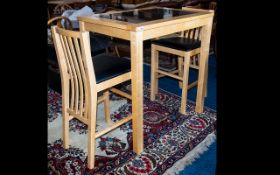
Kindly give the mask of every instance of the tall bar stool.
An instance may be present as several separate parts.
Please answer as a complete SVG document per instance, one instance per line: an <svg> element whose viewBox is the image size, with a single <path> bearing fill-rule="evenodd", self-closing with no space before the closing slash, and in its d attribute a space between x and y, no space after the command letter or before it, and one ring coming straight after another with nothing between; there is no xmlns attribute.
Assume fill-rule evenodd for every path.
<svg viewBox="0 0 280 175"><path fill-rule="evenodd" d="M109 90L111 91L114 86L129 80L131 80L131 65L129 60L105 54L97 55L92 58L91 53L89 32L82 32L66 30L52 25L52 32L53 40L58 60L62 86L62 105L63 127L63 145L65 149L69 148L69 120L75 118L88 125L88 168L93 170L95 161L95 139L101 136L125 123L130 121L132 118L130 115L123 119L116 122L111 122L110 116L109 99ZM97 104L104 101L105 119L108 124L107 128L96 133L96 126ZM131 99L131 95L130 95L118 90L113 90L114 92ZM98 97L101 92L102 95Z"/></svg>
<svg viewBox="0 0 280 175"><path fill-rule="evenodd" d="M188 85L189 68L193 68L199 70L199 60L200 46L201 44L200 39L200 35L201 27L196 28L181 32L181 35L168 38L157 39L152 41L151 50L151 93L150 98L153 102L155 99L155 97L158 92L158 79L165 76L168 76L179 80L179 85L181 89L182 87L181 104L180 111L182 114L186 114L187 95L187 91L191 88L197 86L197 81L196 81ZM178 56L178 69L170 72L165 71L160 69L158 65L159 65L159 51L168 53L173 54Z"/></svg>

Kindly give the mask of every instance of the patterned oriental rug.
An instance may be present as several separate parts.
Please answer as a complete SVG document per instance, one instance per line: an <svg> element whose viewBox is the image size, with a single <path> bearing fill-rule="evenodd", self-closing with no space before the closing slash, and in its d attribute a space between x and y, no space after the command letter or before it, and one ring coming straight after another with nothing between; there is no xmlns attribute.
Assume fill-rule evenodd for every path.
<svg viewBox="0 0 280 175"><path fill-rule="evenodd" d="M48 171L50 175L55 174L65 175L68 174L83 175L101 174L138 175L144 174L146 175L175 174L182 170L207 149L210 144L215 140L216 117L216 113L213 109L206 108L204 113L198 115L195 111L195 104L189 100L187 107L188 115L183 115L178 112L180 105L180 97L160 89L156 101L152 102L149 99L150 89L150 84L145 82L144 87L144 151L138 156L132 151L132 127L131 122L127 123L103 136L96 140L95 167L92 171L86 168L87 162L87 126L75 119L70 120L70 149L64 149L62 145L62 127L61 104L61 95L50 89L48 92ZM131 102L116 95L111 95L110 100L111 120L116 121L128 115L131 111ZM106 126L103 109L103 104L98 104L97 121L97 132ZM125 85L122 90L130 91L130 85Z"/></svg>

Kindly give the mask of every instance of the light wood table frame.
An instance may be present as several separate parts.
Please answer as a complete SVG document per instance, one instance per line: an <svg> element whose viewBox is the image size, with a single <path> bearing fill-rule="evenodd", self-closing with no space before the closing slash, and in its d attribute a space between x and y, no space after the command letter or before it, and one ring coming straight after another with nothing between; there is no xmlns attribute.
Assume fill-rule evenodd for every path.
<svg viewBox="0 0 280 175"><path fill-rule="evenodd" d="M132 23L110 19L100 17L100 14L89 16L78 17L81 32L82 31L89 31L99 33L118 38L130 41L131 61L132 81L131 79L132 87L132 115L133 137L133 151L139 155L143 150L143 76L143 41L190 29L198 27L202 27L201 38L200 66L199 71L196 104L196 112L200 113L203 112L204 104L204 100L206 85L209 49L211 33L214 11L186 8L182 10L193 11L197 12L187 15L174 17L170 17L166 19L161 19L138 23ZM116 12L109 12L105 14L119 13L123 11L118 11ZM160 7L145 8L145 9L160 8ZM125 10L129 12L134 10ZM142 8L137 10L143 10Z"/></svg>
<svg viewBox="0 0 280 175"><path fill-rule="evenodd" d="M61 0L51 0L47 2L49 3L47 4L55 4L53 5L62 4L68 4L83 3L90 2L94 2L97 0L91 0L79 2L80 1L69 1L69 2Z"/></svg>

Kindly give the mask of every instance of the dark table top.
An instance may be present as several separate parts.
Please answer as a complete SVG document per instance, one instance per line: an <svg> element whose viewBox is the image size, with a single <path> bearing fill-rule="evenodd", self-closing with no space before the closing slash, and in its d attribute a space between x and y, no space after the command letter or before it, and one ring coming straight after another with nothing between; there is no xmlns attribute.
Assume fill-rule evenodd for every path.
<svg viewBox="0 0 280 175"><path fill-rule="evenodd" d="M155 8L153 9L136 9L132 11L127 11L118 13L108 14L100 14L99 17L100 18L110 19L127 22L136 24L139 23L151 21L155 20L164 19L181 16L188 15L195 13L198 13L194 11L187 11L179 10L164 8Z"/></svg>

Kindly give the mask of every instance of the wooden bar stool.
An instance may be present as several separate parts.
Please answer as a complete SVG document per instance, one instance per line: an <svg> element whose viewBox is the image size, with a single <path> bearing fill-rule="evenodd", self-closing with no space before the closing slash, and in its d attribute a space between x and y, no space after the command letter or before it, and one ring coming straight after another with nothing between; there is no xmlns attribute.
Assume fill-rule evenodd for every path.
<svg viewBox="0 0 280 175"><path fill-rule="evenodd" d="M200 44L201 46L200 38L200 34L201 28L196 28L181 32L181 36L174 36L169 38L165 38L159 39L152 41L151 52L151 94L150 98L153 102L155 100L155 96L158 92L158 79L165 76L168 76L179 80L179 85L182 90L181 104L180 111L182 114L186 114L187 95L187 91L191 88L195 87L197 85L197 81L194 82L188 85L189 68L193 68L199 70L199 62ZM173 54L178 56L178 69L169 72L159 69L159 51L168 53Z"/></svg>
<svg viewBox="0 0 280 175"><path fill-rule="evenodd" d="M131 115L123 119L113 123L110 118L109 97L109 90L131 99L131 95L118 90L111 90L114 86L129 80L131 80L131 65L129 60L105 54L99 55L92 58L91 54L90 39L89 32L82 32L66 30L52 25L52 34L60 71L62 86L62 105L63 127L63 145L65 149L69 148L69 120L75 118L88 125L88 168L90 169L94 168L95 158L95 139L118 127L132 119ZM96 133L96 126L97 104L104 101L105 119L109 125L107 128ZM100 97L97 96L101 93Z"/></svg>

